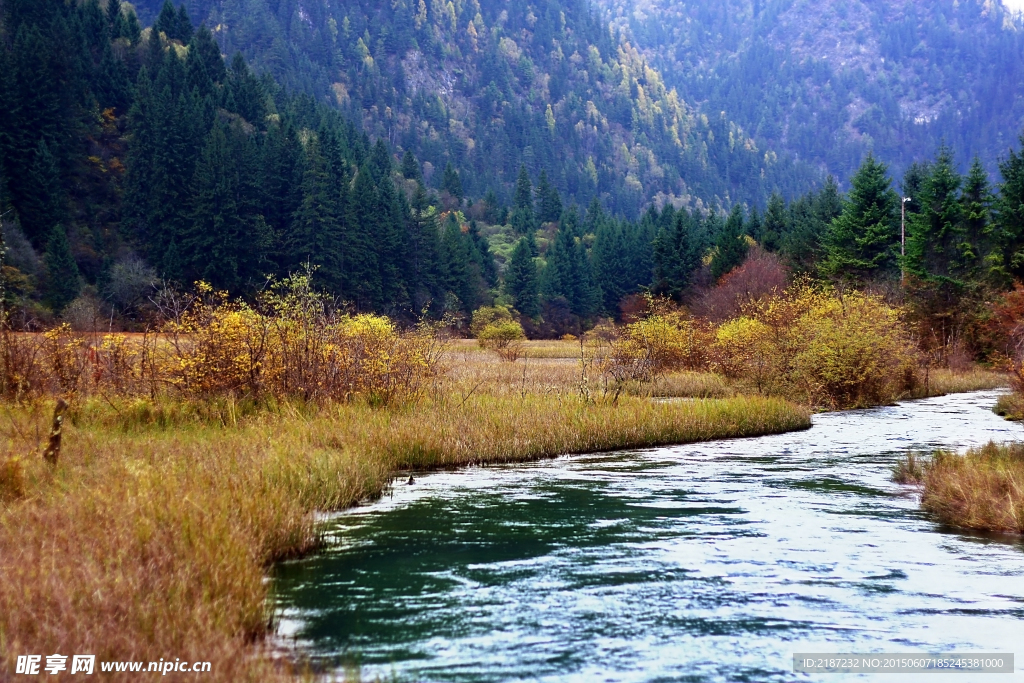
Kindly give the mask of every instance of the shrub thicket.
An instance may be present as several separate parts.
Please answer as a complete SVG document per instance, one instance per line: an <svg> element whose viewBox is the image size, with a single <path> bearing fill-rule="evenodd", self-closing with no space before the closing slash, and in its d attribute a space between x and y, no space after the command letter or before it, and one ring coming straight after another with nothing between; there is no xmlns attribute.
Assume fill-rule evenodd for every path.
<svg viewBox="0 0 1024 683"><path fill-rule="evenodd" d="M619 339L613 345L605 370L617 379L648 381L665 372L685 370L710 370L747 385L757 393L790 397L812 405L833 409L888 403L913 390L918 382L918 360L912 335L903 320L903 312L877 296L797 285L785 292L749 303L739 316L716 325L689 317L680 311L666 311L664 304L652 306L652 313L645 318L625 326Z"/></svg>
<svg viewBox="0 0 1024 683"><path fill-rule="evenodd" d="M168 394L188 399L204 399L223 396L243 397L258 400L270 397L294 397L309 401L346 401L358 396L377 404L415 399L439 371L441 351L434 329L425 325L403 334L386 316L350 315L339 310L328 297L311 289L309 275L297 275L272 284L252 305L234 300L200 282L192 294L165 293L160 303L168 318L155 332L136 335L81 336L65 324L40 335L4 333L0 337L1 382L4 395L15 400L44 395L116 394L155 397Z"/></svg>

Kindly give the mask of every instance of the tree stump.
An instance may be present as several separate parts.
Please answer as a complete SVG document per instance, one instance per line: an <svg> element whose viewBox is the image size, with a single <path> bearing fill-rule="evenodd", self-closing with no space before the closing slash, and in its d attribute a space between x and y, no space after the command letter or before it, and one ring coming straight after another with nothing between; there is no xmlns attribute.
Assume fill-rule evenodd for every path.
<svg viewBox="0 0 1024 683"><path fill-rule="evenodd" d="M53 422L49 439L48 445L43 454L43 458L52 466L56 466L61 452L62 436L62 431L64 416L68 406L67 402L61 397L57 402L54 413Z"/></svg>

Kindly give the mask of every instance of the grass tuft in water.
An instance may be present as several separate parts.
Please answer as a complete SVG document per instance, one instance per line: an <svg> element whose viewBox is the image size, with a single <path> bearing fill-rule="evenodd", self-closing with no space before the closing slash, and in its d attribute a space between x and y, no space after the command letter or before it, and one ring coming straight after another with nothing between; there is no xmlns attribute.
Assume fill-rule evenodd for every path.
<svg viewBox="0 0 1024 683"><path fill-rule="evenodd" d="M978 530L1017 533L1024 533L1024 444L1002 444L990 443L980 448L970 449L962 454L946 451L936 451L929 461L923 461L910 453L894 467L894 480L901 483L923 485L921 506L943 523L957 527Z"/></svg>
<svg viewBox="0 0 1024 683"><path fill-rule="evenodd" d="M897 483L909 485L916 485L921 483L924 478L926 462L922 460L920 456L912 452L905 455L892 469L893 471L892 480Z"/></svg>

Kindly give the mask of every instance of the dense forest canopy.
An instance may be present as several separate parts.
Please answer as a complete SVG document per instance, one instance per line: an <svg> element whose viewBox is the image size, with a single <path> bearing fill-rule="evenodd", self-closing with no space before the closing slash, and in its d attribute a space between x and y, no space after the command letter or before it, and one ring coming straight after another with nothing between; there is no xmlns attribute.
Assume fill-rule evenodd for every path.
<svg viewBox="0 0 1024 683"><path fill-rule="evenodd" d="M520 165L525 165L535 180L543 169L560 192L583 207L596 195L611 212L635 217L654 199L695 206L727 206L736 200L762 204L774 190L792 196L820 179L817 170L789 163L753 139L745 129L721 114L700 115L686 98L665 85L664 78L634 46L614 35L587 0L538 0L527 4L494 0L399 0L395 2L343 1L190 0L184 5L193 19L210 27L227 55L241 50L256 71L271 73L282 86L337 105L371 136L384 138L401 153L410 149L423 164L427 186L440 188L443 170L449 162L461 173L466 195L481 197L492 189L501 201L510 202ZM144 23L158 20L163 0L142 0L136 6Z"/></svg>
<svg viewBox="0 0 1024 683"><path fill-rule="evenodd" d="M1008 147L995 172L954 144L936 144L923 159L900 168L879 150L859 156L846 188L830 175L816 190L787 193L759 163L764 154L733 122L688 111L636 52L609 33L583 4L528 5L502 13L490 4L430 5L456 21L472 12L475 37L448 44L432 10L400 19L401 1L344 15L325 55L346 64L340 35L358 35L355 45L374 46L348 74L341 106L297 82L283 88L269 70L259 72L236 49L224 56L231 34L202 2L135 9L120 1L4 0L0 37L0 213L4 213L4 298L16 324L28 326L60 317L77 325L145 327L161 282L184 288L199 280L237 296L253 296L271 278L311 270L318 285L355 310L383 312L409 324L424 315L466 321L483 306L516 313L531 336L576 335L603 317L626 318L643 306L641 294L663 295L707 315L796 275L884 291L908 303L944 345L955 335L983 350L986 342L977 325L988 302L1024 275L1024 152ZM443 131L412 115L439 83L414 91L393 89L395 110L369 103L385 76L416 81L400 54L432 55L433 64L462 59L471 52L474 75L452 89L477 99L498 93L479 137L449 117ZM658 202L630 186L649 177L701 195ZM588 193L569 180L582 149L597 179ZM765 196L761 203L722 200L748 180ZM673 168L661 157L637 155L658 140L677 152ZM591 124L569 125L571 108L598 94L583 106ZM302 46L318 23L310 14L290 47ZM293 6L283 2L244 16L267 19ZM590 58L570 69L555 52ZM214 31L191 18L206 12ZM453 130L467 136L453 148Z"/></svg>
<svg viewBox="0 0 1024 683"><path fill-rule="evenodd" d="M994 172L1024 123L1024 25L1020 16L992 0L839 0L833 3L801 0L595 0L609 18L665 76L667 85L676 88L708 115L723 113L744 127L759 144L837 176L845 184L869 150L889 162L896 174L929 156L944 141L959 151L963 163L978 155L987 170Z"/></svg>

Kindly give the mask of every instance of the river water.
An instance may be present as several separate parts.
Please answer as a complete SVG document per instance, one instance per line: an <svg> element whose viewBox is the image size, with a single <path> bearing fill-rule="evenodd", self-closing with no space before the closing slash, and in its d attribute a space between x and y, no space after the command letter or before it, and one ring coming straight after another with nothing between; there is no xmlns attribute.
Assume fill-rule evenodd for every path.
<svg viewBox="0 0 1024 683"><path fill-rule="evenodd" d="M962 533L940 527L920 512L915 491L890 482L891 467L903 453L1024 438L1024 429L991 413L997 393L985 392L909 402L892 407L815 416L812 430L784 435L564 458L522 465L496 466L418 476L413 484L399 483L390 497L331 518L327 552L278 566L272 576L280 639L328 669L361 666L363 678L453 681L730 681L845 680L851 676L793 674L793 652L1015 652L1016 674L984 674L984 681L1024 679L1024 543L1019 537ZM970 675L872 675L871 680L975 680Z"/></svg>

